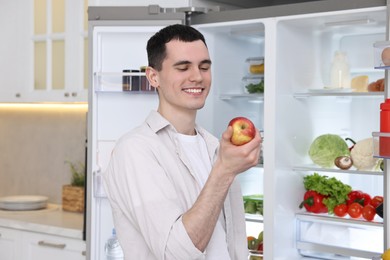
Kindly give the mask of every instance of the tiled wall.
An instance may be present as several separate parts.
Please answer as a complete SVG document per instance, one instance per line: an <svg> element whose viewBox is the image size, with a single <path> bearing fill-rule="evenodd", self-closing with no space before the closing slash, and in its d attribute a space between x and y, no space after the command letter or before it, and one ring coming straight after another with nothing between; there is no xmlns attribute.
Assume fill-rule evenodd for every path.
<svg viewBox="0 0 390 260"><path fill-rule="evenodd" d="M50 203L61 203L61 195L62 185L70 183L71 173L65 161L78 162L84 163L85 157L85 149L87 113L87 105L6 105L0 104L0 196L19 195L48 195Z"/></svg>

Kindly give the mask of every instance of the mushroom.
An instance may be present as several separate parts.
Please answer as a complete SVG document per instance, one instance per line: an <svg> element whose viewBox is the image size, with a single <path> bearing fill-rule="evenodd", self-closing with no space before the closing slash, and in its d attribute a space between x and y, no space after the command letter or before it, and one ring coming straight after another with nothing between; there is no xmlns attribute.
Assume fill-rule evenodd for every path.
<svg viewBox="0 0 390 260"><path fill-rule="evenodd" d="M346 170L352 167L353 163L351 157L347 156L340 156L335 159L335 165L339 168L343 170Z"/></svg>

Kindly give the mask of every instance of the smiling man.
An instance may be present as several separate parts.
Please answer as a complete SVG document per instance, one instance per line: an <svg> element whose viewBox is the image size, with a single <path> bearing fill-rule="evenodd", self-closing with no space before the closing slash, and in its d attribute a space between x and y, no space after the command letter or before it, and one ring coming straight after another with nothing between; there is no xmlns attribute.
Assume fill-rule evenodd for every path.
<svg viewBox="0 0 390 260"><path fill-rule="evenodd" d="M260 151L261 140L258 131L253 141L241 146L236 146L230 143L232 128L228 126L220 141L204 129L196 124L196 112L203 107L211 87L211 61L205 40L202 34L190 26L180 25L171 25L158 32L148 41L147 48L149 63L146 74L150 84L158 90L159 104L157 111L152 111L143 124L123 136L116 144L107 170L104 174L104 184L112 207L115 226L120 243L124 251L125 259L149 260L160 259L174 259L185 260L196 259L219 260L243 260L248 258L243 203L239 184L235 177L242 172L257 164Z"/></svg>

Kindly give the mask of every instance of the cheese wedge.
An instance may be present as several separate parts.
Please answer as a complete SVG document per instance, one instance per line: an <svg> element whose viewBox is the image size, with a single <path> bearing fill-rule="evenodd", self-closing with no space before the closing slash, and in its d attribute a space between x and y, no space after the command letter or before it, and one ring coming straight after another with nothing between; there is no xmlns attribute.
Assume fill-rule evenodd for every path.
<svg viewBox="0 0 390 260"><path fill-rule="evenodd" d="M369 83L369 79L368 76L364 75L360 76L357 76L353 78L352 77L351 83L351 87L354 91L359 92L368 92L367 88Z"/></svg>

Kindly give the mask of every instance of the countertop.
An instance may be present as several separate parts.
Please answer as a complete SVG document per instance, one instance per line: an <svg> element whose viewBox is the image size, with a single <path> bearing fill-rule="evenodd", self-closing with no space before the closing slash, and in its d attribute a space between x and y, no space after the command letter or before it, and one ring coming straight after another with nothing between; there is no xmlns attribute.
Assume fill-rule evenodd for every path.
<svg viewBox="0 0 390 260"><path fill-rule="evenodd" d="M0 227L10 228L27 231L37 232L76 239L82 239L83 237L82 230L83 232L83 214L63 211L61 205L53 204L48 204L47 208L41 210L29 211L12 211L0 210Z"/></svg>

